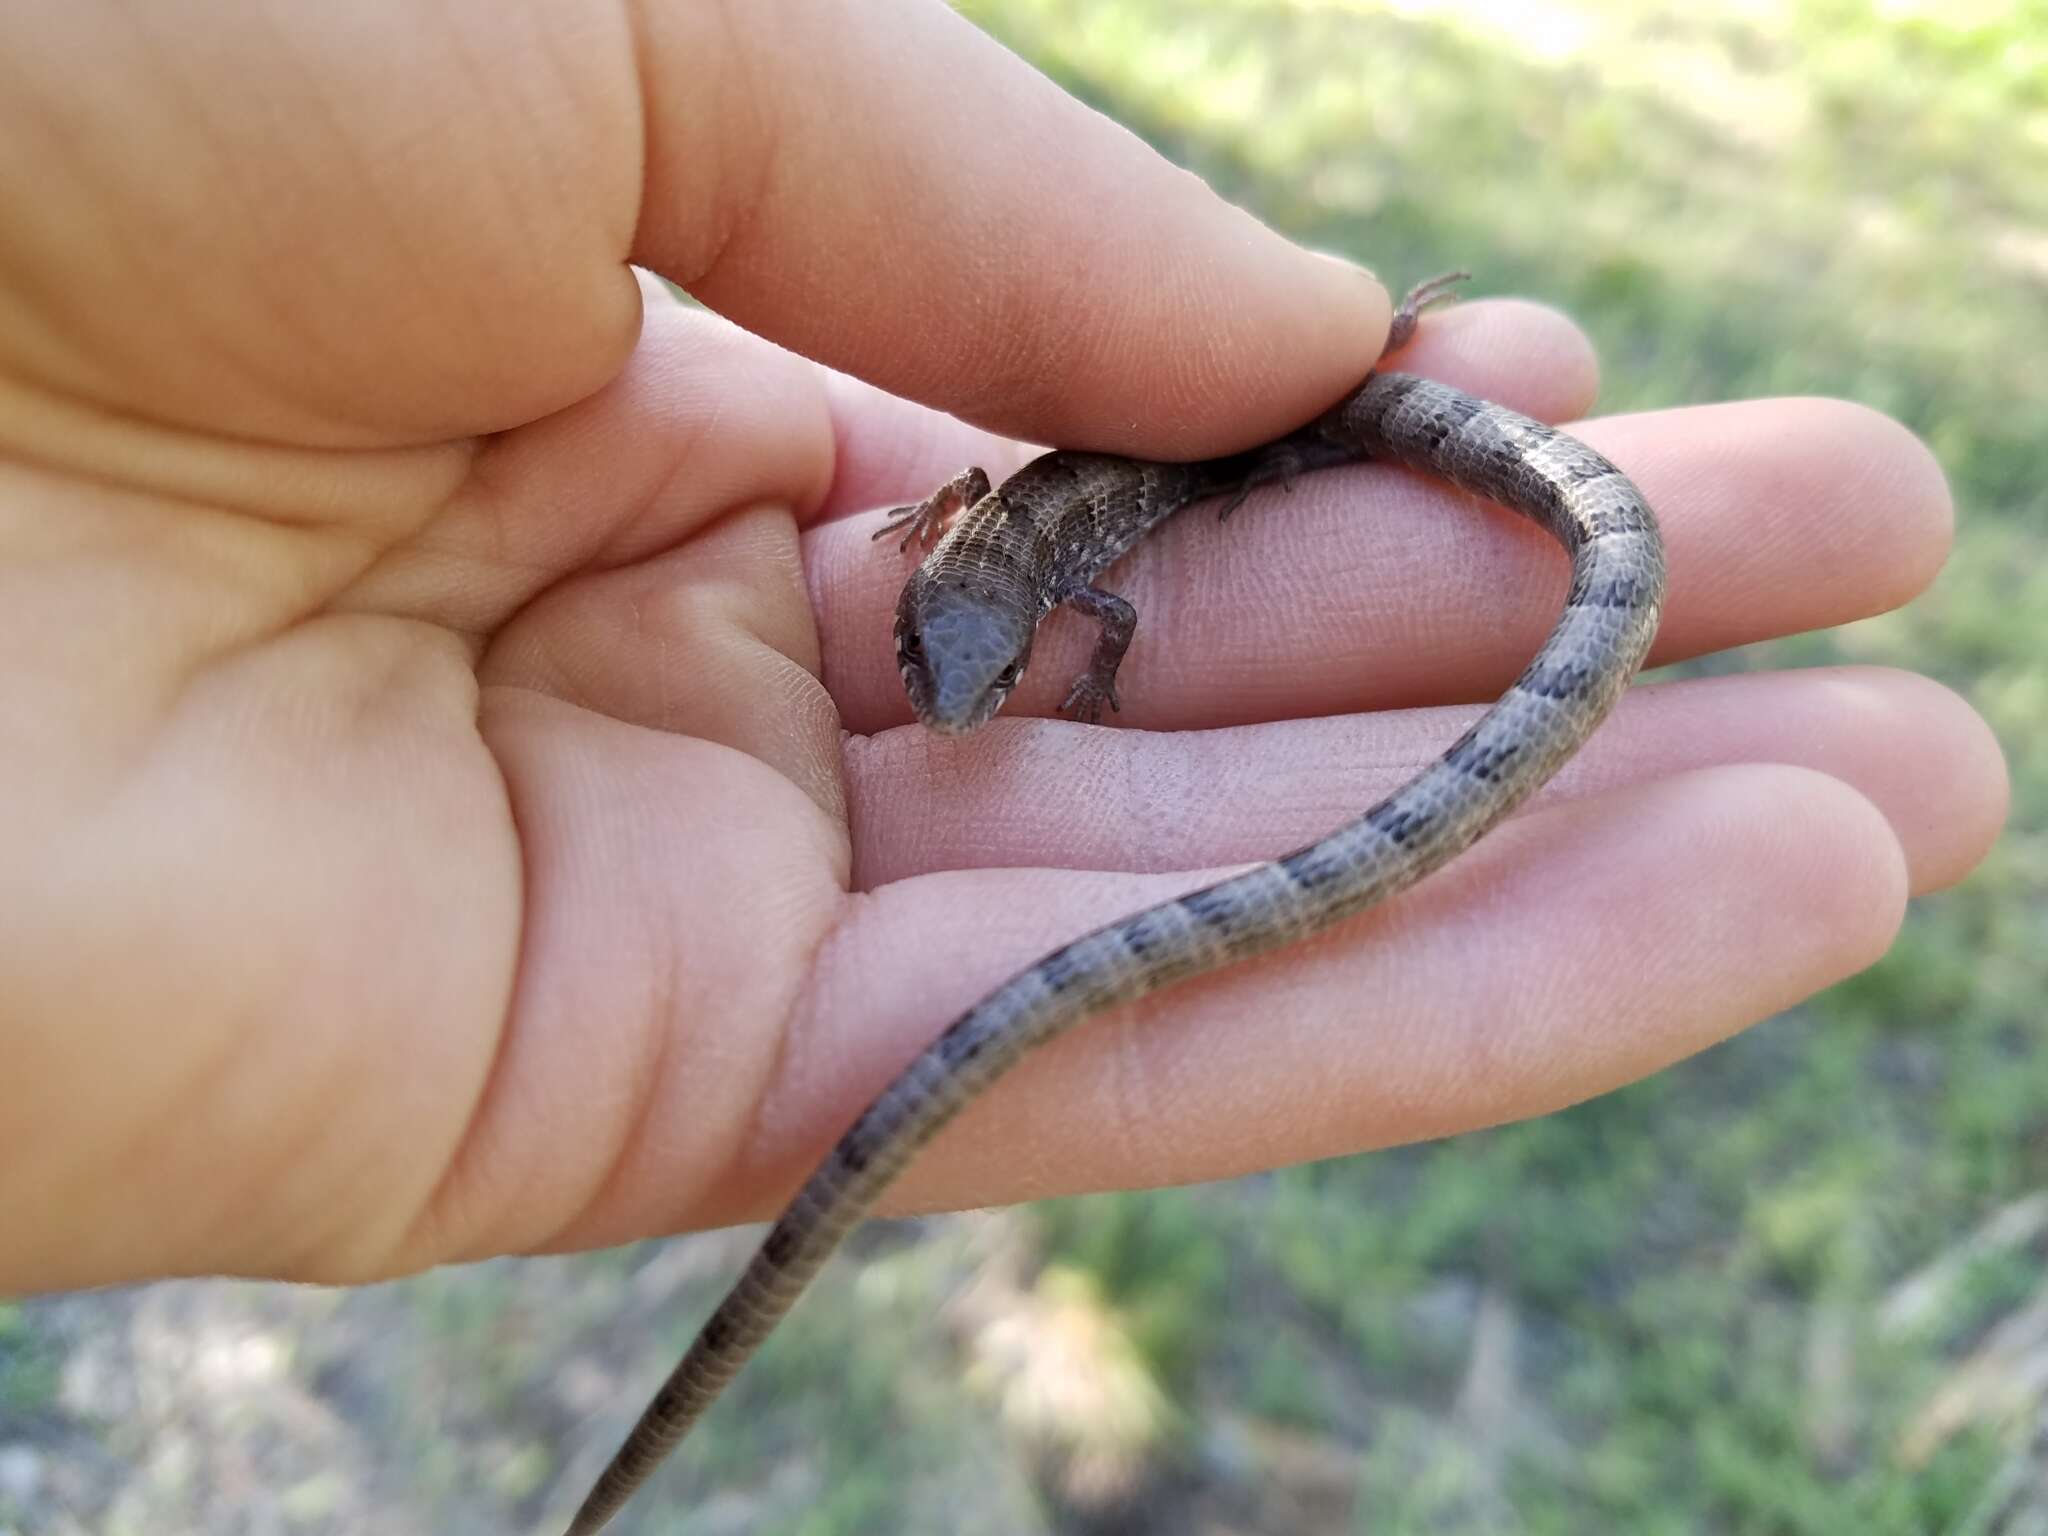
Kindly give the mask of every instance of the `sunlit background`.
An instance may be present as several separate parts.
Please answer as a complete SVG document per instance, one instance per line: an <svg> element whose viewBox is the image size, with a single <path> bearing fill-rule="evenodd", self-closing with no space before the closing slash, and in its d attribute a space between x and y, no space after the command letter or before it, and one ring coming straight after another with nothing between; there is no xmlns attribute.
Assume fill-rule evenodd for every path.
<svg viewBox="0 0 2048 1536"><path fill-rule="evenodd" d="M1058 80L1287 232L1365 258L1393 284L1463 264L1480 292L1534 295L1574 312L1601 345L1607 411L1797 391L1846 396L1900 416L1939 453L1959 503L1958 550L1938 588L1900 615L1713 660L1714 670L1852 660L1928 671L1968 694L1999 731L2017 782L2011 832L1966 887L1918 905L1893 955L1872 972L1700 1059L1570 1113L1480 1136L1221 1185L867 1229L619 1529L622 1533L1049 1533L2048 1532L2048 1454L2037 1421L2048 1384L2048 305L2048 3L1735 3L1708 8L1529 1L983 0L963 9ZM496 1262L350 1293L197 1282L0 1307L0 1532L506 1534L560 1520L753 1243L750 1232L560 1260Z"/></svg>

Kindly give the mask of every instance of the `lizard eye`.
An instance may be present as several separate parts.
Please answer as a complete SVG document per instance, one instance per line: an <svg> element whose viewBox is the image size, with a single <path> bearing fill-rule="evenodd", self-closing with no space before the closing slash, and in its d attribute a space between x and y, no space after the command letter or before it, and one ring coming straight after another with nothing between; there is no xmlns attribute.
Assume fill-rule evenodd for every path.
<svg viewBox="0 0 2048 1536"><path fill-rule="evenodd" d="M1020 663L1012 662L999 673L996 679L996 686L1003 688L1009 688L1017 682L1021 672Z"/></svg>
<svg viewBox="0 0 2048 1536"><path fill-rule="evenodd" d="M899 643L899 652L904 658L915 659L921 657L923 650L920 634L915 629L904 632Z"/></svg>

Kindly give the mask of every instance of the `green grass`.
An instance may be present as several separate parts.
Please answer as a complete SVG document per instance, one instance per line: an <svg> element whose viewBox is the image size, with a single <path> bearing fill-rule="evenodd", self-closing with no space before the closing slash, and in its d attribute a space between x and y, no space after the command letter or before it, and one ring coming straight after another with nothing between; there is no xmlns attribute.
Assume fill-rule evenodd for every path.
<svg viewBox="0 0 2048 1536"><path fill-rule="evenodd" d="M10 1420L33 1418L54 1410L59 1391L62 1353L56 1342L37 1330L19 1305L0 1301L0 1434L4 1434Z"/></svg>

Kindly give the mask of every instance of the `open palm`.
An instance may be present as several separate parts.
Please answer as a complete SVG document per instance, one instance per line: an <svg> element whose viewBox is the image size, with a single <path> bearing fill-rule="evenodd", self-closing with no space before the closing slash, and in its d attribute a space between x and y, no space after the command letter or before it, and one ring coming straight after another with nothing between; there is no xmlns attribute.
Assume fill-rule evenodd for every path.
<svg viewBox="0 0 2048 1536"><path fill-rule="evenodd" d="M1076 930L1323 832L1435 753L1528 655L1553 614L1563 573L1539 534L1433 485L1369 465L1261 496L1222 532L1200 511L1169 527L1112 580L1140 611L1119 731L1046 719L1086 649L1085 625L1052 626L1005 721L960 742L909 725L887 636L902 565L855 513L916 498L968 461L1001 475L1026 451L994 433L1164 457L1224 453L1290 428L1352 385L1379 349L1386 295L1358 271L1287 247L934 6L902 8L886 35L825 4L759 42L725 28L726 8L682 4L606 23L586 7L400 9L149 36L150 15L48 14L0 62L0 196L43 215L0 249L0 1222L0 1287L33 1288L193 1270L353 1280L481 1254L589 1244L762 1214L901 1061L990 983ZM896 1199L927 1206L1219 1174L1539 1112L1637 1076L1782 1007L1881 954L1909 892L1954 880L1982 855L2005 807L1997 749L1952 694L1899 673L1833 670L1642 689L1536 806L1411 898L1296 951L1148 1000L1050 1048L946 1133ZM1950 515L1939 472L1906 433L1853 406L1780 400L1592 422L1578 429L1635 477L1666 520L1674 576L1659 661L1882 610L1923 586L1945 553ZM1475 302L1434 317L1402 364L1557 421L1590 407L1596 372L1577 332L1533 305ZM667 274L728 319L678 305L628 263Z"/></svg>

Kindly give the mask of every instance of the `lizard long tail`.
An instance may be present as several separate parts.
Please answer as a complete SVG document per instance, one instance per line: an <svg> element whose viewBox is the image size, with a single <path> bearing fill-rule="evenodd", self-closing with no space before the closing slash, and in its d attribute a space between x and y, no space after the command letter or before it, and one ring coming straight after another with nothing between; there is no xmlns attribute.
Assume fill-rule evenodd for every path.
<svg viewBox="0 0 2048 1536"><path fill-rule="evenodd" d="M1664 558L1655 516L1635 488L1606 458L1556 429L1432 381L1380 372L1308 430L1341 457L1380 457L1421 469L1523 513L1555 535L1572 559L1572 579L1563 614L1540 651L1503 697L1437 760L1355 820L1292 854L1092 931L1035 962L960 1016L873 1101L804 1184L601 1476L570 1526L568 1536L594 1536L706 1410L878 1196L929 1139L1026 1052L1099 1012L1175 982L1289 943L1396 894L1451 859L1538 788L1606 716L1645 657L1658 623L1665 587Z"/></svg>

